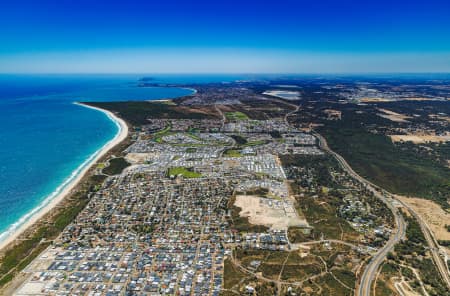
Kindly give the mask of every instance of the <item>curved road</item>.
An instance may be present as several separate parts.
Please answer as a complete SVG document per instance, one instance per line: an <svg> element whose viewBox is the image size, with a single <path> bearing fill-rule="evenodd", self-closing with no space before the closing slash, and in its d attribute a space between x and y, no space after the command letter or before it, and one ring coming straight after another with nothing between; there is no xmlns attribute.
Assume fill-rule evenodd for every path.
<svg viewBox="0 0 450 296"><path fill-rule="evenodd" d="M352 177L360 182L379 199L391 210L394 216L396 227L394 231L386 244L381 248L377 252L371 259L365 269L361 277L361 280L356 291L356 295L363 296L370 296L372 284L378 269L386 257L389 252L393 250L394 246L405 237L406 231L406 223L396 207L392 203L392 201L387 199L386 196L380 193L378 186L365 179L356 173L348 164L343 157L333 151L329 148L325 139L319 133L313 133L319 140L319 144L322 149L328 152L335 157L335 158L345 171L347 171Z"/></svg>
<svg viewBox="0 0 450 296"><path fill-rule="evenodd" d="M363 296L370 296L371 292L372 283L376 275L377 270L390 251L394 248L395 244L405 237L406 229L406 224L403 218L391 201L386 198L387 195L393 199L394 195L381 188L360 176L350 167L343 157L333 151L329 148L325 139L319 133L313 133L319 140L321 148L332 154L344 169L353 177L366 185L369 190L373 192L375 196L384 202L391 210L394 215L396 224L396 232L392 234L387 244L374 255L363 273L356 295ZM435 264L442 278L450 290L450 278L447 266L439 254L439 246L432 232L428 226L414 210L409 205L398 199L394 200L409 210L418 222L426 239Z"/></svg>
<svg viewBox="0 0 450 296"><path fill-rule="evenodd" d="M445 262L441 257L439 253L439 245L432 232L428 226L412 207L406 203L400 200L396 200L403 206L408 209L411 214L413 215L418 222L430 249L429 249L432 255L434 262L438 269L439 273L449 289L450 291L450 277L447 266Z"/></svg>
<svg viewBox="0 0 450 296"><path fill-rule="evenodd" d="M355 293L356 296L370 296L372 284L379 268L387 256L388 253L393 250L396 244L406 237L406 224L403 218L393 203L394 195L381 188L357 174L350 166L343 157L330 149L324 137L316 132L312 132L319 140L319 144L322 149L334 156L343 169L349 173L354 178L359 181L379 199L392 211L395 219L396 228L394 233L392 233L388 241L370 260L363 273L359 284ZM431 253L434 261L442 278L450 290L450 278L448 269L446 264L439 255L439 246L436 240L428 226L420 217L409 205L402 202L401 200L396 199L394 200L411 212L418 222L430 248ZM295 110L286 114L284 120L288 124L288 117L294 113L299 112L300 106L289 104L295 107ZM389 200L386 196L390 196Z"/></svg>

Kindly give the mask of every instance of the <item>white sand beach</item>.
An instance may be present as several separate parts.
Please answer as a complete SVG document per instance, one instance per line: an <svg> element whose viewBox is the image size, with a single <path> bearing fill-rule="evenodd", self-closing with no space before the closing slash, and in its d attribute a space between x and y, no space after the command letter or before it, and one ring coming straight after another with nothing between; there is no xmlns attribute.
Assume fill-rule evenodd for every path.
<svg viewBox="0 0 450 296"><path fill-rule="evenodd" d="M75 170L72 174L55 192L55 194L50 196L45 200L36 208L22 217L20 221L16 223L15 227L6 230L6 235L0 240L0 251L17 238L27 229L49 212L63 200L73 190L86 174L93 165L115 146L124 140L128 134L128 127L125 121L121 119L109 111L99 108L86 105L79 103L74 103L77 105L97 110L104 113L118 126L119 130L113 139L108 142Z"/></svg>

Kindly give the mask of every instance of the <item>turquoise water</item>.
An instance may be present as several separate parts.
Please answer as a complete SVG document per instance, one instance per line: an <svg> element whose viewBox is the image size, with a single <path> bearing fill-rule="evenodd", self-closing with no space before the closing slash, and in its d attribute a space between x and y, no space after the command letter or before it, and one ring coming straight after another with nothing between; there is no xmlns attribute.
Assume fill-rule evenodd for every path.
<svg viewBox="0 0 450 296"><path fill-rule="evenodd" d="M97 151L115 136L118 131L117 125L101 112L73 104L76 101L110 101L149 100L178 97L190 94L191 90L176 88L137 88L136 83L138 77L130 76L0 76L0 240L21 223L36 209L55 194L65 182L74 176L78 169Z"/></svg>

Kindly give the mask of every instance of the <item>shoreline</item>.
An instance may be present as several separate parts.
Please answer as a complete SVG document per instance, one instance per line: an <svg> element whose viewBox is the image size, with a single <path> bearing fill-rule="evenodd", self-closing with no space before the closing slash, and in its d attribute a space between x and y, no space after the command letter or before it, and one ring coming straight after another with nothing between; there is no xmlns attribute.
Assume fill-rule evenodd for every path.
<svg viewBox="0 0 450 296"><path fill-rule="evenodd" d="M174 87L177 88L192 91L192 93L187 95L171 98L154 99L146 100L144 101L151 102L171 102L175 100L187 97L192 96L198 93L197 89L185 87Z"/></svg>
<svg viewBox="0 0 450 296"><path fill-rule="evenodd" d="M128 126L124 120L107 110L77 102L72 103L85 108L93 109L104 113L118 128L118 130L114 137L91 155L81 164L55 189L53 193L49 194L40 204L24 215L16 222L7 228L0 236L0 251L4 251L4 249L16 240L23 233L41 219L67 197L86 175L95 164L114 147L127 138L128 134Z"/></svg>
<svg viewBox="0 0 450 296"><path fill-rule="evenodd" d="M185 87L181 87L179 88L189 90L193 92L192 94L186 96L196 95L194 94L198 93L197 89L193 88Z"/></svg>

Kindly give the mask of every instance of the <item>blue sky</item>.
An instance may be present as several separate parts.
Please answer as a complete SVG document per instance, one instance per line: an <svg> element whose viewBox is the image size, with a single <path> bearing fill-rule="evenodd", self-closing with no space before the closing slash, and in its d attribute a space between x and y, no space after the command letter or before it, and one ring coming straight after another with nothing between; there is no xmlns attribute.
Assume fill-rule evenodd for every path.
<svg viewBox="0 0 450 296"><path fill-rule="evenodd" d="M135 1L73 0L5 1L0 3L0 72L59 73L206 73L214 72L275 73L418 72L450 72L450 1L429 0L425 1L345 1L282 0L274 1L194 1Z"/></svg>

